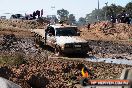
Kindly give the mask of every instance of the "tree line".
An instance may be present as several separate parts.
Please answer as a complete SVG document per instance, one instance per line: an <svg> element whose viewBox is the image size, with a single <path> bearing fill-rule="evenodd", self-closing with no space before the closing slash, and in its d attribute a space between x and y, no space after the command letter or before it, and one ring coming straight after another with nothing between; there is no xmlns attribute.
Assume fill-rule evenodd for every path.
<svg viewBox="0 0 132 88"><path fill-rule="evenodd" d="M104 6L104 7L100 9L96 9L91 12L91 13L85 15L87 16L83 17L80 17L78 21L76 19L74 15L75 14L69 14L69 11L64 9L57 10L57 13L59 20L64 21L70 24L77 24L82 25L88 23L92 23L94 22L107 20L110 21L111 17L115 17L115 18L122 15L123 14L127 14L127 17L128 15L131 19L132 17L132 2L130 2L126 4L127 5L123 7L119 5L112 4L109 6Z"/></svg>
<svg viewBox="0 0 132 88"><path fill-rule="evenodd" d="M129 2L128 5L127 3L125 7L123 7L119 5L112 4L109 6L105 6L101 9L96 9L92 11L92 13L86 15L85 20L87 22L91 22L89 23L99 21L109 20L110 22L111 17L113 17L118 18L118 17L123 15L124 14L130 17L131 19L132 17L132 2Z"/></svg>

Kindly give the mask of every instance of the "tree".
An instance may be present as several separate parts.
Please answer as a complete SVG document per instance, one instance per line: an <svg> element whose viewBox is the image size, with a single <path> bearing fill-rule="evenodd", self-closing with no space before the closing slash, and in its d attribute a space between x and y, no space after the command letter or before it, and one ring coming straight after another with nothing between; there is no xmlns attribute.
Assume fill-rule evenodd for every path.
<svg viewBox="0 0 132 88"><path fill-rule="evenodd" d="M129 2L125 7L126 13L127 11L128 15L129 13L132 18L132 2Z"/></svg>
<svg viewBox="0 0 132 88"><path fill-rule="evenodd" d="M116 17L117 15L121 13L124 8L123 7L118 5L117 7L115 4L111 4L110 6L105 6L101 9L97 9L93 10L90 14L87 14L85 18L87 23L91 23L99 21L101 21L105 20L105 14L106 16L106 20L110 20L111 18L111 16Z"/></svg>
<svg viewBox="0 0 132 88"><path fill-rule="evenodd" d="M119 14L121 13L124 8L121 6L120 5L116 6L115 4L111 4L110 6L104 6L102 9L104 13L106 12L107 21L108 19L109 21L111 16L115 17Z"/></svg>
<svg viewBox="0 0 132 88"><path fill-rule="evenodd" d="M62 21L67 21L68 19L69 12L67 10L63 9L59 10L57 10L57 15L59 15L59 20Z"/></svg>
<svg viewBox="0 0 132 88"><path fill-rule="evenodd" d="M57 19L56 15L47 15L47 19L52 23L58 23L58 19Z"/></svg>
<svg viewBox="0 0 132 88"><path fill-rule="evenodd" d="M81 17L80 17L78 21L78 24L81 25L85 25L86 21L85 18Z"/></svg>
<svg viewBox="0 0 132 88"><path fill-rule="evenodd" d="M87 14L85 18L87 23L91 23L104 20L104 15L105 17L104 13L105 12L101 10L103 9L98 9L100 10L96 9L91 12L93 13Z"/></svg>
<svg viewBox="0 0 132 88"><path fill-rule="evenodd" d="M71 25L76 23L76 20L74 15L72 14L70 14L68 18L68 23Z"/></svg>

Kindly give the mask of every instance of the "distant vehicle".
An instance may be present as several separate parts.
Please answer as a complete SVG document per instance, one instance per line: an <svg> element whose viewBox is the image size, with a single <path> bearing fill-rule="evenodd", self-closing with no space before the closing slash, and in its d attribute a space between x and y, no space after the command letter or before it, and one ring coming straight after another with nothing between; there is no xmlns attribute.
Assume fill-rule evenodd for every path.
<svg viewBox="0 0 132 88"><path fill-rule="evenodd" d="M29 15L25 15L24 19L27 20L33 20L33 15L31 14L27 14Z"/></svg>
<svg viewBox="0 0 132 88"><path fill-rule="evenodd" d="M49 25L45 30L43 29L35 29L32 31L36 33L35 34L36 40L35 38L36 43L38 43L42 41L42 43L43 41L45 45L48 45L54 48L55 49L55 53L59 55L62 54L66 54L77 53L86 54L90 51L92 51L92 50L89 46L87 41L84 38L83 40L80 36L79 37L80 33L77 27L76 26L64 25L58 24L54 24L56 25Z"/></svg>
<svg viewBox="0 0 132 88"><path fill-rule="evenodd" d="M132 24L132 18L130 18L130 24Z"/></svg>
<svg viewBox="0 0 132 88"><path fill-rule="evenodd" d="M11 15L10 19L24 19L24 16L21 14L15 14Z"/></svg>
<svg viewBox="0 0 132 88"><path fill-rule="evenodd" d="M6 16L1 16L0 19L6 19Z"/></svg>

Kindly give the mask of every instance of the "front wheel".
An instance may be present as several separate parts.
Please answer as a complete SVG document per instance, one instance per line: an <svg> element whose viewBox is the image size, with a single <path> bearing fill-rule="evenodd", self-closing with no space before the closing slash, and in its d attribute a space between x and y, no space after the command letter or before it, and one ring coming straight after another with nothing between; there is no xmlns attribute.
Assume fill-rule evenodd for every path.
<svg viewBox="0 0 132 88"><path fill-rule="evenodd" d="M39 44L40 42L40 37L36 34L34 35L35 39L36 40L34 40L36 44Z"/></svg>
<svg viewBox="0 0 132 88"><path fill-rule="evenodd" d="M61 56L62 54L61 48L58 46L56 46L55 49L55 55L57 56Z"/></svg>
<svg viewBox="0 0 132 88"><path fill-rule="evenodd" d="M86 56L88 55L88 52L82 52L81 55Z"/></svg>

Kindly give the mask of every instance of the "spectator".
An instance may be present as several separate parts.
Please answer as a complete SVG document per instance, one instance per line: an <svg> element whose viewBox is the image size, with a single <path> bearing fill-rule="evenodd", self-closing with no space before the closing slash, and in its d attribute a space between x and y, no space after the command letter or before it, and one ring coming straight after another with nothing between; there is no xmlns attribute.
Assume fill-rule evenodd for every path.
<svg viewBox="0 0 132 88"><path fill-rule="evenodd" d="M129 24L130 24L130 18L128 14L127 13L125 20L126 23Z"/></svg>
<svg viewBox="0 0 132 88"><path fill-rule="evenodd" d="M132 18L128 18L130 19L130 24L132 24Z"/></svg>
<svg viewBox="0 0 132 88"><path fill-rule="evenodd" d="M36 12L34 10L33 15L33 19L36 19Z"/></svg>
<svg viewBox="0 0 132 88"><path fill-rule="evenodd" d="M41 11L41 18L43 15L43 8Z"/></svg>
<svg viewBox="0 0 132 88"><path fill-rule="evenodd" d="M87 26L88 30L90 29L90 24L89 22Z"/></svg>
<svg viewBox="0 0 132 88"><path fill-rule="evenodd" d="M39 19L40 15L40 11L38 10L37 9L36 14L38 17Z"/></svg>
<svg viewBox="0 0 132 88"><path fill-rule="evenodd" d="M111 16L111 22L114 23L116 22L116 20L114 16Z"/></svg>

